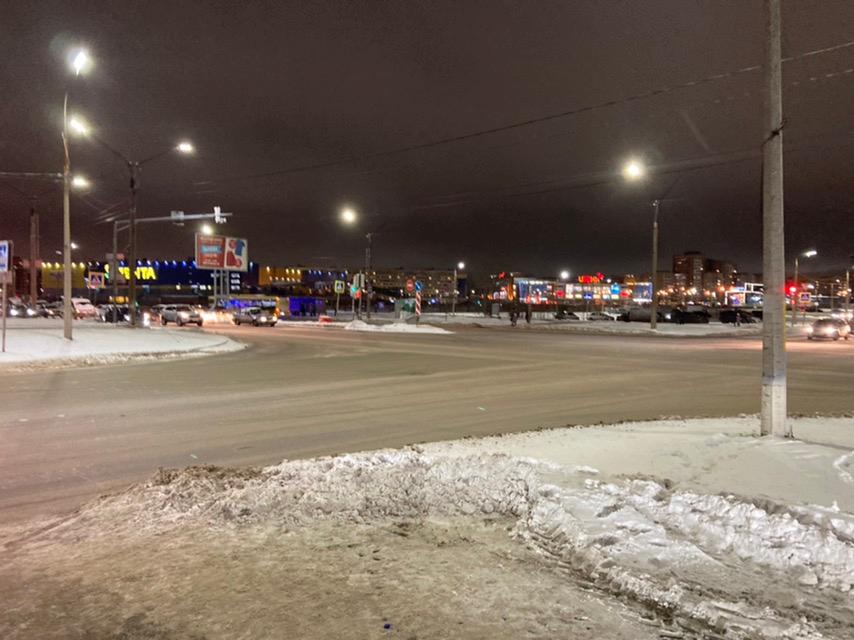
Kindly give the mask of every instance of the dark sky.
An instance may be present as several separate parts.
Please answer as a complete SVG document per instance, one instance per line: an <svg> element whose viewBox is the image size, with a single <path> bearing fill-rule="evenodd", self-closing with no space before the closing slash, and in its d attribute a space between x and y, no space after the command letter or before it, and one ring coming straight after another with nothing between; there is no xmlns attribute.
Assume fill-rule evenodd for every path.
<svg viewBox="0 0 854 640"><path fill-rule="evenodd" d="M60 171L60 106L66 84L71 88L71 106L96 127L99 136L132 158L145 158L189 137L200 150L194 158L168 156L143 169L140 214L165 215L171 210L204 211L216 204L235 213L227 232L249 238L252 259L273 263L355 264L363 257L363 234L338 223L339 207L350 203L362 213L361 231L379 230L374 254L379 265L448 266L463 258L476 273L502 268L541 273L647 271L651 197L673 186L662 210L662 255L689 249L737 261L744 271L760 269L760 149L763 77L757 70L639 100L624 100L637 94L763 63L764 21L762 0L415 1L181 2L26 2L0 0L0 171ZM817 269L840 268L854 249L854 46L784 64L787 239L788 250L818 247ZM97 182L87 197L73 199L73 236L83 247L80 257L100 257L110 246L109 213L127 205L124 167L92 141L74 141L73 168ZM783 3L783 54L792 56L854 40L854 1L790 0ZM148 226L140 230L141 253L154 258L190 255L194 227ZM44 256L60 248L61 192L42 182L12 181L13 188L40 193ZM0 179L0 234L26 246L28 201ZM387 152L611 101L616 104L501 132L402 153ZM614 173L629 155L643 156L660 169L645 185L626 186ZM74 80L64 66L67 46L86 44L97 62L90 76ZM330 162L326 168L291 171Z"/></svg>

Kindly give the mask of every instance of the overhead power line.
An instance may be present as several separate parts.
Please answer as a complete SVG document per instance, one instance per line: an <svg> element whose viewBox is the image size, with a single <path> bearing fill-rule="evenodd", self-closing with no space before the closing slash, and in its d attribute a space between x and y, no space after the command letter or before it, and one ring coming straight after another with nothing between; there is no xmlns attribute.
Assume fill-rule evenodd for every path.
<svg viewBox="0 0 854 640"><path fill-rule="evenodd" d="M196 182L193 184L199 186L275 177L346 165L361 161L377 159L451 144L573 116L647 99L762 70L762 65L752 65L741 68L707 76L698 79L661 87L631 95L508 124L426 142L408 145L355 157L349 157L265 172ZM782 62L792 62L854 47L854 40L783 58Z"/></svg>

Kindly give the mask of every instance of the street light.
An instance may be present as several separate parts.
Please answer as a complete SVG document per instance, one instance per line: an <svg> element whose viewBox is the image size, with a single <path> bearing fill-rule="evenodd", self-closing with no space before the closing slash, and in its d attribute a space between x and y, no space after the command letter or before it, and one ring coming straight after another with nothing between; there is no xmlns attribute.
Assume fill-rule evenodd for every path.
<svg viewBox="0 0 854 640"><path fill-rule="evenodd" d="M349 207L347 207L341 210L340 216L341 220L344 224L351 225L355 223L358 217L356 211Z"/></svg>
<svg viewBox="0 0 854 640"><path fill-rule="evenodd" d="M91 133L91 129L82 120L76 128L92 139L122 161L128 169L131 196L128 225L129 231L128 256L129 273L128 282L129 313L131 326L136 327L137 323L136 294L136 230L137 194L139 187L139 176L142 166L173 152L177 152L187 156L195 151L193 144L186 140L180 141L175 145L140 161L132 160L97 136Z"/></svg>
<svg viewBox="0 0 854 640"><path fill-rule="evenodd" d="M64 337L67 341L73 339L72 327L73 311L71 298L72 294L71 237L70 208L71 169L68 136L69 127L68 106L69 90L66 86L63 102L63 126L61 136L64 154L63 173L63 294L63 315ZM70 67L76 77L91 69L92 61L86 49L79 48L69 52L69 58ZM75 132L82 126L79 120L75 120Z"/></svg>
<svg viewBox="0 0 854 640"><path fill-rule="evenodd" d="M88 179L81 175L74 175L71 181L71 185L74 189L81 190L85 190L90 188L91 184Z"/></svg>
<svg viewBox="0 0 854 640"><path fill-rule="evenodd" d="M800 289L801 289L799 281L799 258L811 258L817 256L818 254L817 250L811 249L812 250L807 250L795 256L794 263L794 285L796 289L792 302L792 309L791 326L795 326L798 308L800 304Z"/></svg>
<svg viewBox="0 0 854 640"><path fill-rule="evenodd" d="M464 261L459 261L456 266L453 273L453 287L452 308L451 312L455 317L455 311L458 294L458 271L463 271L466 265Z"/></svg>
<svg viewBox="0 0 854 640"><path fill-rule="evenodd" d="M562 270L559 275L561 280L568 280L570 277L570 272L567 270Z"/></svg>
<svg viewBox="0 0 854 640"><path fill-rule="evenodd" d="M639 160L635 159L631 159L624 164L622 172L624 178L629 181L637 181L643 178L647 172L643 163Z"/></svg>
<svg viewBox="0 0 854 640"><path fill-rule="evenodd" d="M203 224L200 229L202 234L205 235L212 235L213 233L213 229L210 224Z"/></svg>
<svg viewBox="0 0 854 640"><path fill-rule="evenodd" d="M657 326L657 315L658 297L656 287L658 260L658 242L659 230L658 219L661 200L657 198L652 201L653 215L652 252L651 291L650 324L650 329L655 330ZM647 174L647 170L645 166L641 161L632 159L624 165L622 173L625 180L632 182L637 182L644 178Z"/></svg>

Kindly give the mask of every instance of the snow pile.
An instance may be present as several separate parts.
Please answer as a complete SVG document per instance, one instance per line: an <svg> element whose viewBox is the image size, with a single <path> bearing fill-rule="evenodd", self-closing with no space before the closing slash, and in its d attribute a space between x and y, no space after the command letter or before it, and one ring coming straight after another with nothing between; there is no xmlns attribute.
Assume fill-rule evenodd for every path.
<svg viewBox="0 0 854 640"><path fill-rule="evenodd" d="M0 354L0 367L7 364L24 365L33 363L70 364L102 364L137 359L183 355L202 355L240 350L244 346L226 337L191 329L132 328L107 324L75 322L72 341L64 340L61 321L43 321L35 320L26 325L19 325L7 332L7 351Z"/></svg>
<svg viewBox="0 0 854 640"><path fill-rule="evenodd" d="M82 526L100 536L192 524L210 527L273 523L287 527L308 526L322 518L360 524L396 518L415 519L439 516L508 517L515 521L513 535L532 546L551 563L605 591L623 596L683 621L724 632L731 637L822 638L811 625L800 620L807 603L795 615L772 610L763 600L770 574L775 585L784 584L808 602L812 589L832 590L846 598L854 582L854 520L850 514L827 515L802 506L798 512L780 512L734 496L719 496L672 490L667 483L649 479L628 478L610 482L591 477L592 469L576 469L498 454L434 457L417 448L301 461L289 461L266 469L237 472L213 468L195 468L180 472L163 471L147 483L84 508L75 519L60 526L72 534Z"/></svg>
<svg viewBox="0 0 854 640"><path fill-rule="evenodd" d="M367 332L402 333L429 334L450 334L454 332L424 324L409 324L402 322L396 322L388 324L369 324L360 320L354 320L344 325L344 330Z"/></svg>

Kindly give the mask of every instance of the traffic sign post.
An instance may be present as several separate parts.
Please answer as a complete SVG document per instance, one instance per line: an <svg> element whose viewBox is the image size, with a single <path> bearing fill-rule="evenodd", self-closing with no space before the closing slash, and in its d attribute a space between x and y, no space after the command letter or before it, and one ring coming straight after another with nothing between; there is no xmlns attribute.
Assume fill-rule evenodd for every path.
<svg viewBox="0 0 854 640"><path fill-rule="evenodd" d="M337 317L339 311L340 297L341 293L345 292L345 282L341 280L336 280L334 283L334 291L336 295L335 316Z"/></svg>
<svg viewBox="0 0 854 640"><path fill-rule="evenodd" d="M415 305L416 325L419 321L421 316L421 290L417 288L415 296Z"/></svg>
<svg viewBox="0 0 854 640"><path fill-rule="evenodd" d="M2 352L6 353L6 335L8 310L7 305L7 291L8 283L12 276L11 265L12 267L13 241L9 240L0 241L0 279L2 279L2 311Z"/></svg>

